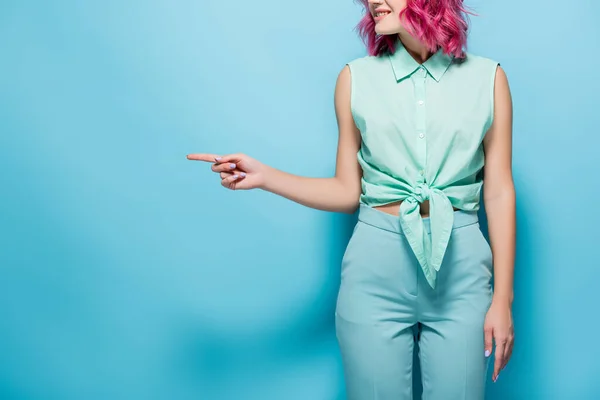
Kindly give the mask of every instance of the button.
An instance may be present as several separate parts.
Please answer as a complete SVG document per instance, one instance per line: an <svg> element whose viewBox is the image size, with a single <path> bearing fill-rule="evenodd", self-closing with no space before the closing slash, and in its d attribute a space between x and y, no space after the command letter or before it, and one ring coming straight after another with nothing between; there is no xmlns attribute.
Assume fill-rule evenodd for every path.
<svg viewBox="0 0 600 400"><path fill-rule="evenodd" d="M419 139L420 137L421 139L424 138L425 134L424 136L424 133L420 133L419 135Z"/></svg>
<svg viewBox="0 0 600 400"><path fill-rule="evenodd" d="M422 168L419 172L420 175L424 175L425 173L425 172Z"/></svg>
<svg viewBox="0 0 600 400"><path fill-rule="evenodd" d="M423 100L419 100L418 103L419 105L423 105L424 103L424 101Z"/></svg>

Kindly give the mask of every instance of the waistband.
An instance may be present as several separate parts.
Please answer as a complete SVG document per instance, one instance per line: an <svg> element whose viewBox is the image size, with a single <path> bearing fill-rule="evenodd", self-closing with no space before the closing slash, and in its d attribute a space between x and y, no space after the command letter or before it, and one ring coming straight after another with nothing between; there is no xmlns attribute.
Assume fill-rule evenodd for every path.
<svg viewBox="0 0 600 400"><path fill-rule="evenodd" d="M358 220L381 229L404 235L400 225L399 216L392 215L376 209L361 202L359 206ZM479 220L477 211L454 210L453 229L458 228L478 223ZM431 233L430 222L430 216L422 218L425 229L427 233Z"/></svg>

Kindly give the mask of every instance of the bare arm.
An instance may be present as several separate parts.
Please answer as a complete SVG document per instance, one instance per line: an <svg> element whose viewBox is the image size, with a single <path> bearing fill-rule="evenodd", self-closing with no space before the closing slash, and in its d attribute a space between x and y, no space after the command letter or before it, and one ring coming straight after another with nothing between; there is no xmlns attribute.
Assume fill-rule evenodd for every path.
<svg viewBox="0 0 600 400"><path fill-rule="evenodd" d="M512 175L512 101L507 78L503 70L499 66L496 73L496 79L494 101L494 121L484 140L485 157L484 186L484 199L494 263L494 298L512 305L513 297L513 279L515 248L516 222L515 199L516 195Z"/></svg>
<svg viewBox="0 0 600 400"><path fill-rule="evenodd" d="M485 162L484 179L484 200L488 222L493 259L494 277L494 292L492 302L486 315L484 330L486 356L492 353L492 338L495 343L495 359L492 380L496 381L500 372L506 365L511 356L514 342L514 331L512 315L514 265L516 233L515 191L512 174L512 101L507 79L503 70L498 66L496 73L494 96L494 120L484 139Z"/></svg>
<svg viewBox="0 0 600 400"><path fill-rule="evenodd" d="M355 124L351 112L350 103L351 79L349 67L345 65L337 79L334 97L334 102L339 134L336 162L335 176L330 178L313 178L294 175L271 167L265 166L264 177L260 188L312 208L328 211L351 213L357 209L361 190L360 180L362 172L356 156L360 146L360 133Z"/></svg>

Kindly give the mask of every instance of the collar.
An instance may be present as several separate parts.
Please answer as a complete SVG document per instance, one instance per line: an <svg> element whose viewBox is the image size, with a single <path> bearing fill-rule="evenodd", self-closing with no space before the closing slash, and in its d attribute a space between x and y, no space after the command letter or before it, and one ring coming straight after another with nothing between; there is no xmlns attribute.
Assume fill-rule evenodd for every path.
<svg viewBox="0 0 600 400"><path fill-rule="evenodd" d="M395 50L394 54L388 54L397 82L413 74L421 65L410 55L402 43L398 35L395 40ZM452 62L453 61L453 57L443 53L441 48L422 64L432 78L439 82L442 77Z"/></svg>

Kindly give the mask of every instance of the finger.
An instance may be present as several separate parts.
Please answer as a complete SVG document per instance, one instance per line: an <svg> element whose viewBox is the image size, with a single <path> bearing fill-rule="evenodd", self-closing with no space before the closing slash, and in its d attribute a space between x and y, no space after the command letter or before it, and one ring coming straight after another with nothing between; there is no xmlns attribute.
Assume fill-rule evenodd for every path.
<svg viewBox="0 0 600 400"><path fill-rule="evenodd" d="M506 342L501 340L496 339L496 346L495 357L494 370L492 378L495 383L501 370L504 363L504 351L506 346Z"/></svg>
<svg viewBox="0 0 600 400"><path fill-rule="evenodd" d="M195 154L189 154L186 156L188 160L194 160L210 162L216 162L217 159L222 158L218 155L206 153L197 153Z"/></svg>
<svg viewBox="0 0 600 400"><path fill-rule="evenodd" d="M243 156L243 154L237 153L233 154L230 154L217 157L217 161L220 163L228 163L226 162L238 163L242 160Z"/></svg>
<svg viewBox="0 0 600 400"><path fill-rule="evenodd" d="M502 367L502 369L504 369L508 362L511 356L514 344L514 340L513 338L509 338L504 353L504 364Z"/></svg>
<svg viewBox="0 0 600 400"><path fill-rule="evenodd" d="M239 177L239 175L237 174L233 174L233 175L222 180L221 182L224 187L231 189L235 189L235 184Z"/></svg>
<svg viewBox="0 0 600 400"><path fill-rule="evenodd" d="M489 357L492 353L493 339L493 331L492 327L485 327L484 330L484 353L485 357Z"/></svg>
<svg viewBox="0 0 600 400"><path fill-rule="evenodd" d="M235 174L238 174L239 176L238 180L242 179L246 177L246 173L238 170L235 170L231 172L221 172L220 175L221 179L224 179L231 176Z"/></svg>
<svg viewBox="0 0 600 400"><path fill-rule="evenodd" d="M219 172L232 171L238 166L234 163L216 163L211 166L211 170L215 172Z"/></svg>

